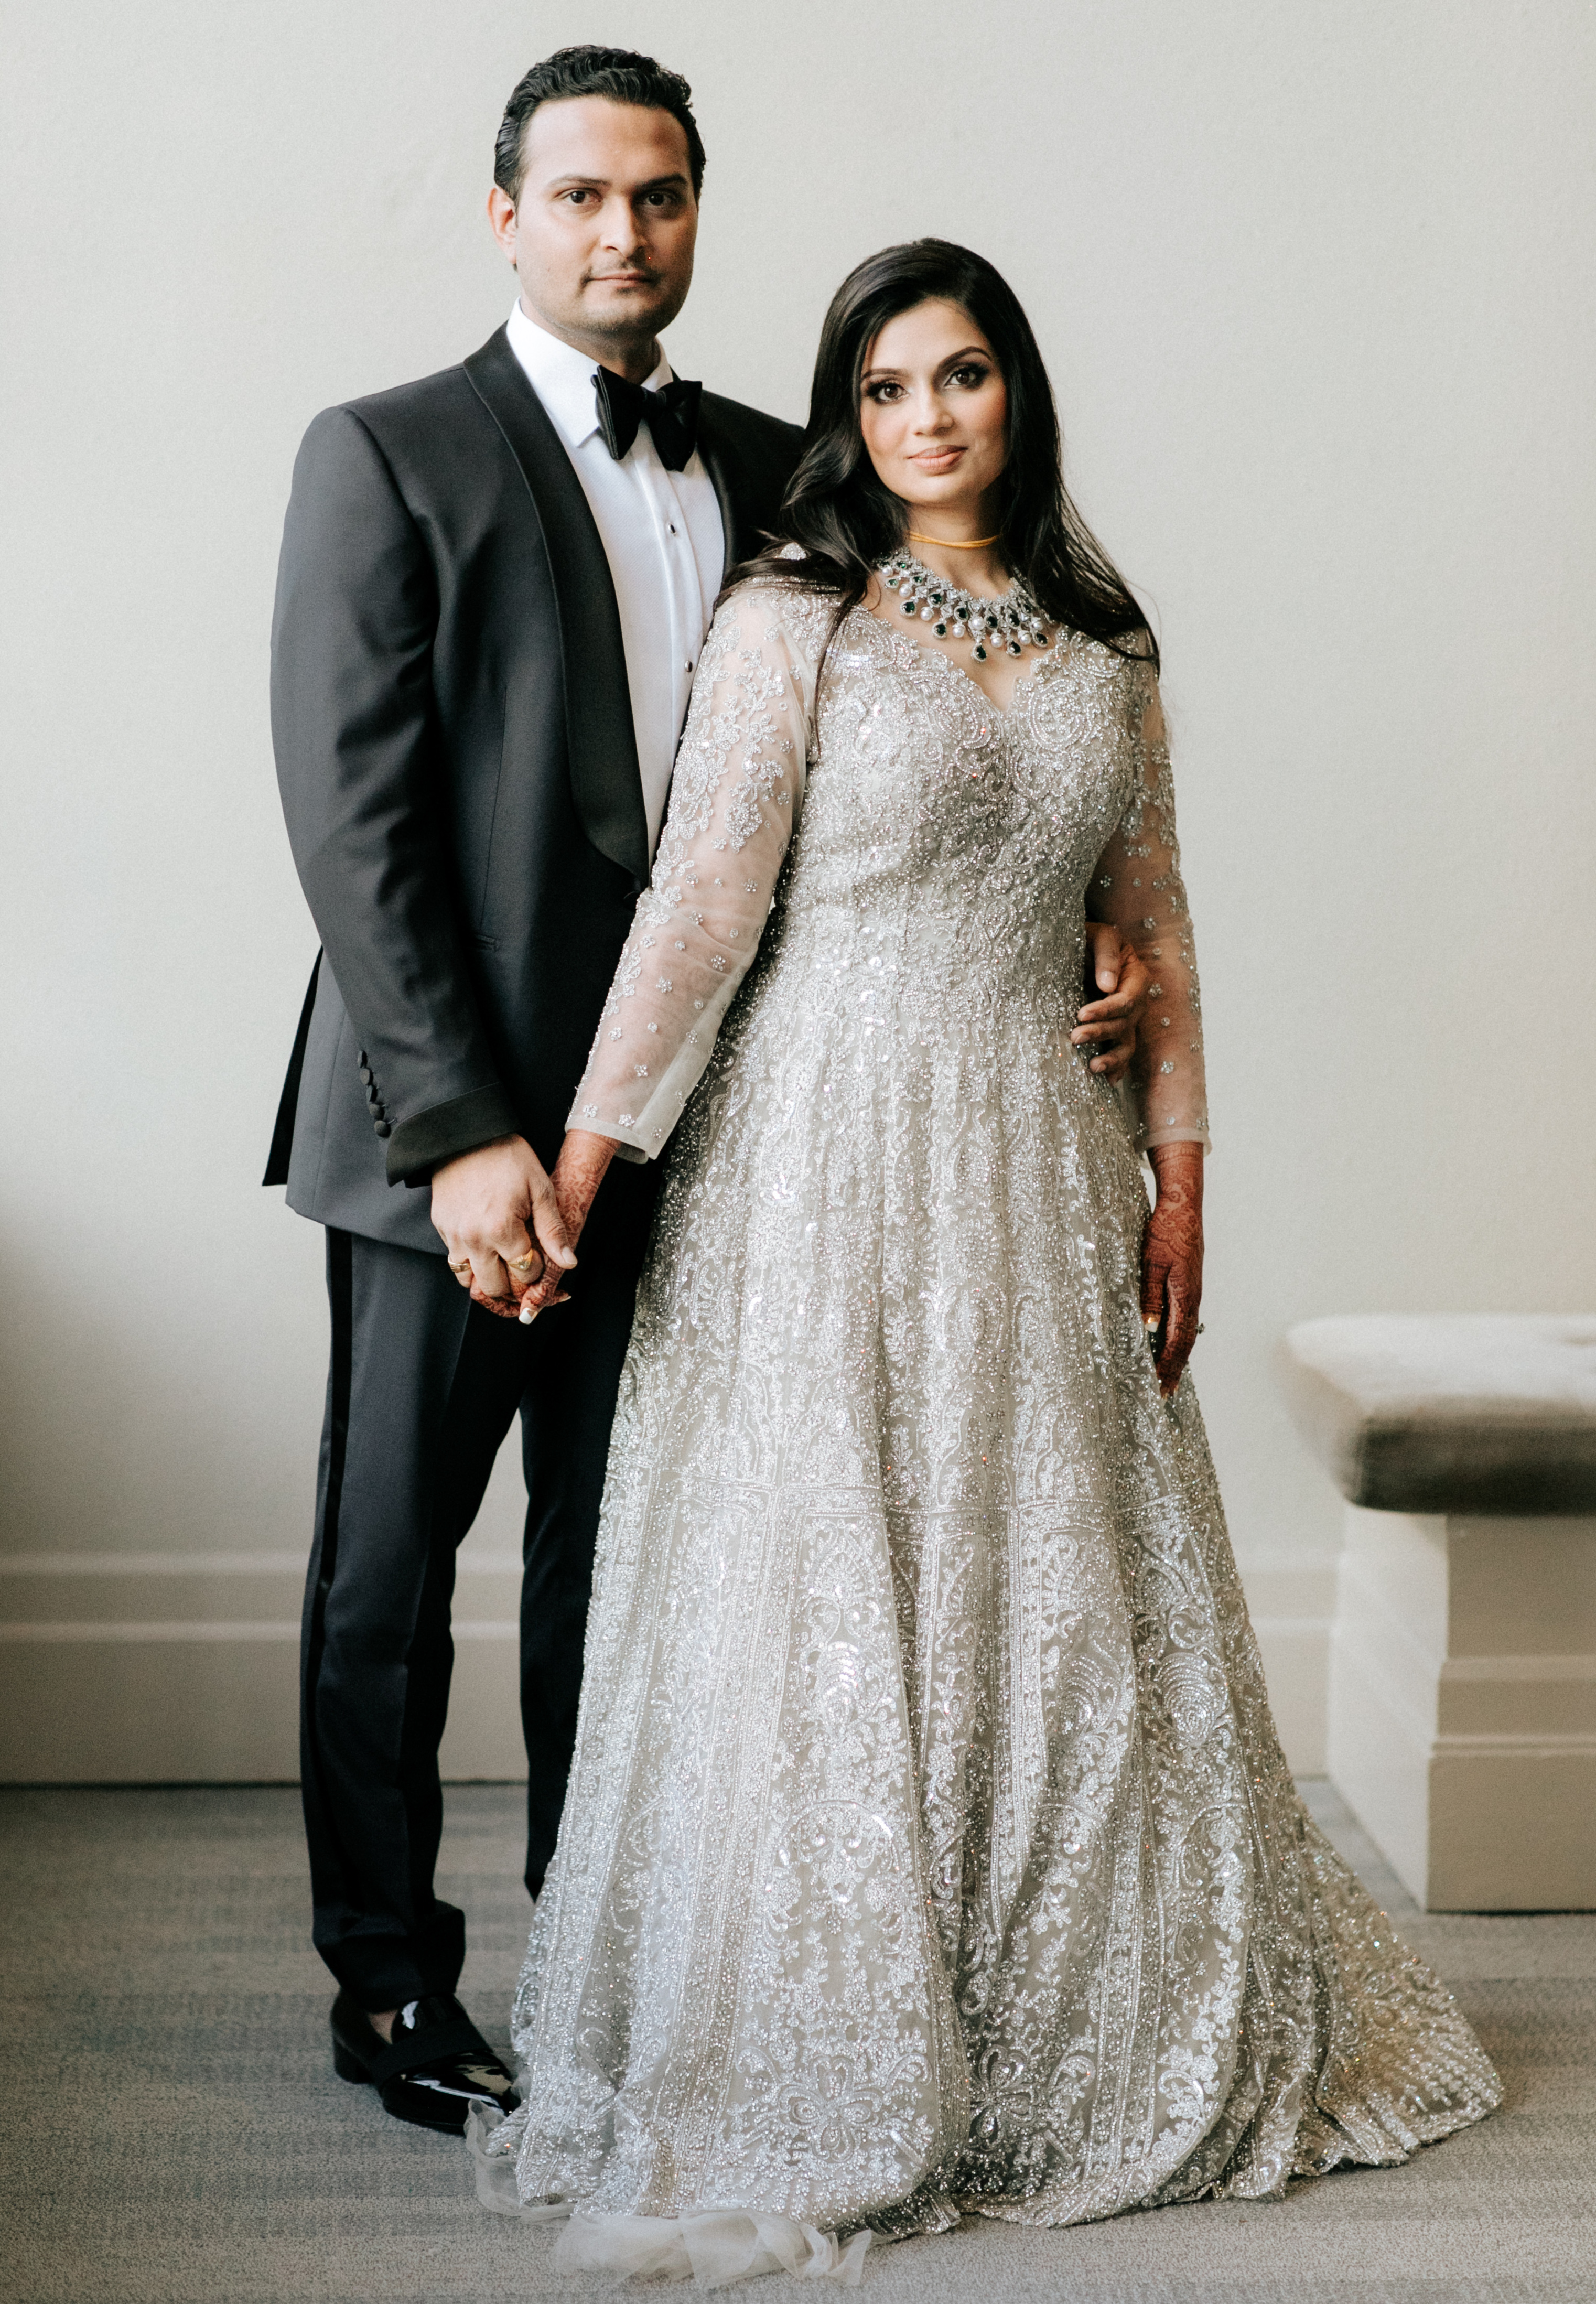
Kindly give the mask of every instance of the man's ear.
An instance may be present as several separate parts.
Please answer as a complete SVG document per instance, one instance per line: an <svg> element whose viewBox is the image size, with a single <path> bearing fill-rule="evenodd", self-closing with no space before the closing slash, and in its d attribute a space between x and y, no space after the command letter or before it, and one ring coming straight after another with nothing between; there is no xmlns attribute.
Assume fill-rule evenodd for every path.
<svg viewBox="0 0 1596 2304"><path fill-rule="evenodd" d="M517 208L496 182L490 190L486 205L490 226L502 251L513 266L516 258Z"/></svg>

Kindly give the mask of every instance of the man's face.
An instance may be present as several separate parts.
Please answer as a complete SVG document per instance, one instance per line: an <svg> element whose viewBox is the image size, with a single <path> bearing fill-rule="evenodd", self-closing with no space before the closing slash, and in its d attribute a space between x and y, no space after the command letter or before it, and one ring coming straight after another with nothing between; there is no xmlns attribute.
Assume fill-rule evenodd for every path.
<svg viewBox="0 0 1596 2304"><path fill-rule="evenodd" d="M679 313L690 286L698 215L684 129L669 113L594 96L547 101L535 112L526 131L520 193L514 208L496 185L488 206L495 234L515 267L528 311L578 348L623 373L640 370L656 335Z"/></svg>

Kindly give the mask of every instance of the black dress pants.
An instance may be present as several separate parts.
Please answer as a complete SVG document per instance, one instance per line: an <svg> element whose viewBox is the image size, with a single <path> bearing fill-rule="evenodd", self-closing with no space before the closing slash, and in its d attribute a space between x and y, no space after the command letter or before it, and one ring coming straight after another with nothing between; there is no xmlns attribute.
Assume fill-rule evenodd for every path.
<svg viewBox="0 0 1596 2304"><path fill-rule="evenodd" d="M333 1349L302 1639L302 1789L312 1875L315 1944L339 1982L371 2012L455 1988L465 1955L464 1916L432 1892L443 1816L437 1756L445 1721L453 1655L450 1622L456 1552L479 1507L498 1449L519 1410L528 1498L520 1628L522 1716L528 1766L528 1888L536 1894L553 1851L574 1742L594 1547L612 1417L655 1182L652 1168L607 1178L583 1237L570 1300L524 1327L472 1306L442 1257L329 1229L326 1243Z"/></svg>

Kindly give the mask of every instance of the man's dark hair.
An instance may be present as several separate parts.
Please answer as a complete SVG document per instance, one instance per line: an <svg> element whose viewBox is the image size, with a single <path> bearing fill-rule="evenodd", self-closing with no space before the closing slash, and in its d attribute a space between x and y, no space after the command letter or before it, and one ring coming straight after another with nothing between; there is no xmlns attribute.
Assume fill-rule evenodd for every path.
<svg viewBox="0 0 1596 2304"><path fill-rule="evenodd" d="M560 99L593 96L666 112L681 124L686 138L695 199L700 194L705 163L704 146L690 106L691 90L687 80L643 54L590 44L563 48L532 66L511 92L495 142L494 182L512 202L518 201L524 169L525 133L531 116L542 104Z"/></svg>

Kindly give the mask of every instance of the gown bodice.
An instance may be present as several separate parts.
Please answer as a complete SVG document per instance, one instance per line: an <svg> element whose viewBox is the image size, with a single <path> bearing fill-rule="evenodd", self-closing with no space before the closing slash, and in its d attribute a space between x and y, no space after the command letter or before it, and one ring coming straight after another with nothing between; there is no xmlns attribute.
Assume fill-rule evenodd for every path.
<svg viewBox="0 0 1596 2304"><path fill-rule="evenodd" d="M1146 956L1155 981L1134 1090L1139 1144L1206 1138L1199 1001L1155 672L1148 660L1064 631L1022 678L1006 711L948 656L920 647L862 606L837 623L832 602L790 582L744 585L722 606L705 649L651 887L643 895L570 1123L614 1136L631 1157L657 1156L671 1133L763 942L767 947L763 998L781 1000L783 974L805 987L794 1030L959 1032L1018 1003L1032 1028L1068 1034L1080 1001L1084 919L1110 919ZM1079 1065L1083 1095L1101 1086Z"/></svg>

